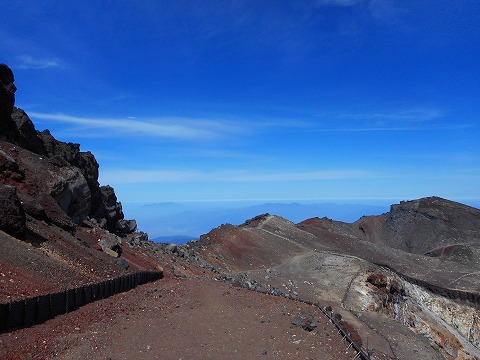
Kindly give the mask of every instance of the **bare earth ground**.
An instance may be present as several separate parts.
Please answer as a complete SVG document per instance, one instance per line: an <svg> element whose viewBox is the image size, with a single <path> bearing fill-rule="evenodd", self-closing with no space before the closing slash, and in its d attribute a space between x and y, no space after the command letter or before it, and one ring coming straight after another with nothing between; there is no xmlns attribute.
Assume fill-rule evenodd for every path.
<svg viewBox="0 0 480 360"><path fill-rule="evenodd" d="M204 277L179 278L168 276L163 279L85 306L74 312L59 316L43 324L0 335L0 359L13 359L215 359L351 359L356 355L320 310L305 304L279 297L258 293ZM318 320L318 327L310 332L292 324L292 320L299 314L311 314Z"/></svg>

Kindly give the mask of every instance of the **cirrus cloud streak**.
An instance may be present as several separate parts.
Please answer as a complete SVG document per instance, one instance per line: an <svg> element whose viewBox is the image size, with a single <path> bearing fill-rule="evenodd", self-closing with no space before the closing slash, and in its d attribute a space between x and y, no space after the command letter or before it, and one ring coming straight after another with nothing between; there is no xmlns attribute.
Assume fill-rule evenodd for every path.
<svg viewBox="0 0 480 360"><path fill-rule="evenodd" d="M52 114L33 112L28 113L33 118L45 120L73 124L81 127L85 130L107 130L110 136L127 134L154 137L181 139L209 139L218 137L231 132L236 132L241 129L231 124L221 121L201 119L167 118L152 119L147 121L125 118L95 118L79 117L62 114ZM92 133L93 138L96 133Z"/></svg>

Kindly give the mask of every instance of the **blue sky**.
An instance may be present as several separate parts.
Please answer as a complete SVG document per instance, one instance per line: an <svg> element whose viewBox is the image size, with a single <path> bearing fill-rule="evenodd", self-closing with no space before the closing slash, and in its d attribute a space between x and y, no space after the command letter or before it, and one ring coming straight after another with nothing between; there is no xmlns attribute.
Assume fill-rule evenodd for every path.
<svg viewBox="0 0 480 360"><path fill-rule="evenodd" d="M92 151L100 164L100 184L112 184L125 207L134 202L209 201L251 200L408 199L434 195L459 200L480 200L480 1L307 0L293 1L32 1L2 1L0 16L0 62L6 62L16 74L17 106L26 110L39 130L48 128L57 139L80 143L82 151Z"/></svg>

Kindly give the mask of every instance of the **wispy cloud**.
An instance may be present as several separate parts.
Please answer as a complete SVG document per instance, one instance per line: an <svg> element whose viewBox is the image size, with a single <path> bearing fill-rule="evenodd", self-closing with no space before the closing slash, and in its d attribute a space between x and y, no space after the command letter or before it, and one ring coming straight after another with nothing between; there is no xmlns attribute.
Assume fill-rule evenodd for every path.
<svg viewBox="0 0 480 360"><path fill-rule="evenodd" d="M420 122L427 121L439 118L445 115L444 111L437 109L405 109L407 110L385 111L371 112L353 113L349 113L339 114L338 117L341 118L361 119L368 120L403 121L406 122Z"/></svg>
<svg viewBox="0 0 480 360"><path fill-rule="evenodd" d="M333 180L346 179L362 179L380 176L370 171L354 169L338 169L304 172L276 172L264 173L256 171L242 171L228 170L209 172L211 171L185 170L172 171L166 170L148 170L104 169L102 173L102 182L107 183L125 184L140 183L189 182L282 182Z"/></svg>
<svg viewBox="0 0 480 360"><path fill-rule="evenodd" d="M446 112L440 109L430 108L413 108L411 109L384 111L360 112L330 113L321 113L317 115L321 119L312 131L333 132L359 132L382 131L428 131L443 130L466 129L472 127L472 124L447 121L448 119Z"/></svg>
<svg viewBox="0 0 480 360"><path fill-rule="evenodd" d="M93 118L79 117L62 114L50 114L34 112L28 114L33 118L72 124L77 125L76 132L80 126L87 134L90 130L93 137L97 136L96 130L105 131L107 136L124 135L138 135L152 137L183 139L206 139L215 138L233 132L237 132L241 129L233 124L227 122L204 119L176 118L160 118L145 120L138 120L130 118Z"/></svg>
<svg viewBox="0 0 480 360"><path fill-rule="evenodd" d="M421 126L398 126L394 127L390 126L378 127L364 127L326 128L318 128L311 131L320 132L385 132L418 131L431 131L452 130L467 129L473 126L466 124L448 125L427 126L429 127Z"/></svg>
<svg viewBox="0 0 480 360"><path fill-rule="evenodd" d="M17 67L19 69L42 69L53 68L61 66L61 61L56 58L35 58L31 56L27 55L23 55L18 57L19 63Z"/></svg>

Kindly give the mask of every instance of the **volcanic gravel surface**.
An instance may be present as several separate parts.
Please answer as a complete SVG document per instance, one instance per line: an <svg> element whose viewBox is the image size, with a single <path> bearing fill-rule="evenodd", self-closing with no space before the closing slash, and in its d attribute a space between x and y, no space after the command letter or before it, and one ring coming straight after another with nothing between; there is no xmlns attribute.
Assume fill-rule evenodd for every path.
<svg viewBox="0 0 480 360"><path fill-rule="evenodd" d="M168 276L163 279L85 306L74 312L59 316L43 324L0 335L0 359L6 359L186 359L351 359L356 355L336 329L319 309L296 301L250 291L222 281L216 281L206 277L181 278ZM300 316L316 318L317 327L310 332L292 323Z"/></svg>

